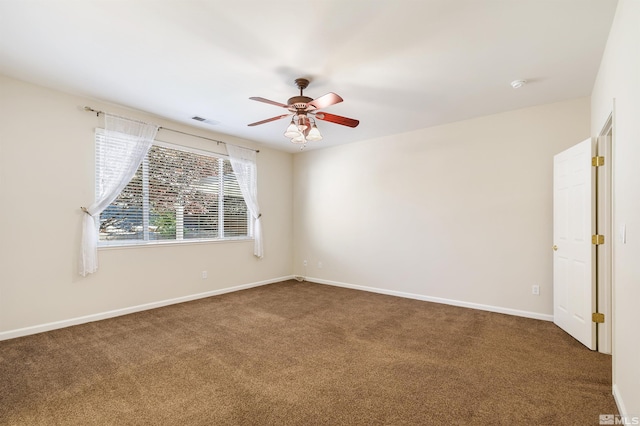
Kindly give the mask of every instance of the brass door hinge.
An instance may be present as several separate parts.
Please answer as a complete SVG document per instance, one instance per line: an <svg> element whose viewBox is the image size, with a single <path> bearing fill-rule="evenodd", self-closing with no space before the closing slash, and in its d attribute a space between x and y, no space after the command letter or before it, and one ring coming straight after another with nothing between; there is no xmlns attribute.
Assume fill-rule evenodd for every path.
<svg viewBox="0 0 640 426"><path fill-rule="evenodd" d="M605 158L602 156L595 156L593 157L592 158L592 166L596 167L603 166L604 166L605 162Z"/></svg>
<svg viewBox="0 0 640 426"><path fill-rule="evenodd" d="M600 313L592 313L592 322L599 323L603 323L605 322L605 318L604 314Z"/></svg>
<svg viewBox="0 0 640 426"><path fill-rule="evenodd" d="M605 240L604 235L600 235L596 234L597 235L592 235L592 244L595 245L600 245L605 243Z"/></svg>

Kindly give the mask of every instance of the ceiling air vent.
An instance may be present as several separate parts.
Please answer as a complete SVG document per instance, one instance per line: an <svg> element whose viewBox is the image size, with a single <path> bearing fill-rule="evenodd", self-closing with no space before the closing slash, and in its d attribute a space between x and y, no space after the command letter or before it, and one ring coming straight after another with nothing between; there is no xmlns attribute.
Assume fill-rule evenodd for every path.
<svg viewBox="0 0 640 426"><path fill-rule="evenodd" d="M192 119L197 121L212 125L216 125L220 123L219 122L201 117L197 116L193 116Z"/></svg>

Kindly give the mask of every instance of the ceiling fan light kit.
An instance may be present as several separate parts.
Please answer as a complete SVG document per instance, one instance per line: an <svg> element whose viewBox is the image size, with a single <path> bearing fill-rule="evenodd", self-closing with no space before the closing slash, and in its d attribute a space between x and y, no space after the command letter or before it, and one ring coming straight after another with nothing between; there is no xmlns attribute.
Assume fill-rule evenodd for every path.
<svg viewBox="0 0 640 426"><path fill-rule="evenodd" d="M309 132L306 138L307 140L312 141L318 141L322 139L322 135L321 135L319 130L314 121L314 123Z"/></svg>
<svg viewBox="0 0 640 426"><path fill-rule="evenodd" d="M309 141L318 141L322 139L322 136L314 120L303 114L298 114L293 117L289 125L284 133L284 136L290 139L294 143L303 144Z"/></svg>
<svg viewBox="0 0 640 426"><path fill-rule="evenodd" d="M300 135L300 130L299 132L298 128L294 122L294 121L293 117L292 119L284 134L285 137L290 138L294 138Z"/></svg>
<svg viewBox="0 0 640 426"><path fill-rule="evenodd" d="M359 124L358 120L353 119L332 114L322 113L319 110L343 101L341 97L334 93L329 93L315 99L303 95L303 91L309 84L309 79L299 78L295 80L295 82L300 91L300 95L289 98L286 105L260 97L252 97L249 99L278 106L289 110L289 114L281 115L257 122L249 124L248 126L254 126L292 116L291 121L289 125L284 132L284 136L290 139L292 143L305 145L308 141L318 141L323 138L316 124L316 119L330 122L354 128Z"/></svg>

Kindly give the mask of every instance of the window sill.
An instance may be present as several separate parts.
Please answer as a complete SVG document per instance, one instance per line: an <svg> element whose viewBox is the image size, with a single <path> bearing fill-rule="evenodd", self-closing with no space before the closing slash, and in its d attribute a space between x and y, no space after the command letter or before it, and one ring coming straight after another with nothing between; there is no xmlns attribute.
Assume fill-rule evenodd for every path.
<svg viewBox="0 0 640 426"><path fill-rule="evenodd" d="M216 244L249 242L253 242L255 238L249 237L245 237L243 238L215 239L202 240L158 241L146 242L148 241L124 242L120 241L116 242L98 242L98 250L126 249L146 247L167 247L174 246L193 245Z"/></svg>

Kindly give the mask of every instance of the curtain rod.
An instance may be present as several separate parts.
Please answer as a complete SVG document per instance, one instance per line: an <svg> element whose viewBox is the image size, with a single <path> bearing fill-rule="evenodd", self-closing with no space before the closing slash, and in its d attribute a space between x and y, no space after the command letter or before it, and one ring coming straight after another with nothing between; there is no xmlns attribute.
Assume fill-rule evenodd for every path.
<svg viewBox="0 0 640 426"><path fill-rule="evenodd" d="M186 135L211 141L215 142L218 144L223 143L221 144L237 146L243 148L252 150L258 153L261 151L249 148L248 148L222 141L202 136L181 131L172 129L166 127L158 126L158 130L165 130ZM96 110L88 106L84 106L84 110L90 112L95 112L97 117L101 114L106 114L105 112L100 110ZM133 121L139 121L138 119ZM122 117L125 118L127 117Z"/></svg>

